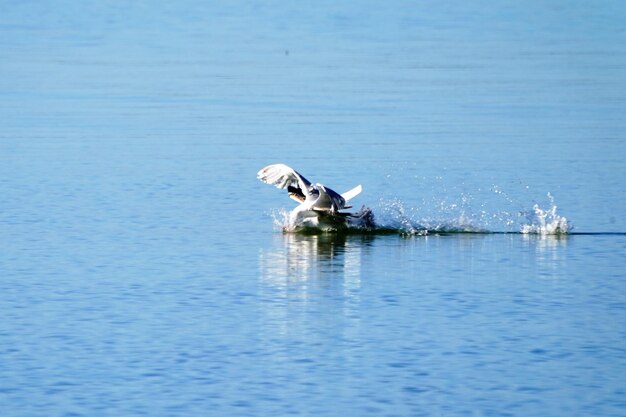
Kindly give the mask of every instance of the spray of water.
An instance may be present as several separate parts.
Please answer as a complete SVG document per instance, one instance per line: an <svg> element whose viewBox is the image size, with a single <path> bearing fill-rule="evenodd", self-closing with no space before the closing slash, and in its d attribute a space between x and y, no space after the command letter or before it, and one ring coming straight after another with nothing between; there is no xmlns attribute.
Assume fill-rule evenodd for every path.
<svg viewBox="0 0 626 417"><path fill-rule="evenodd" d="M550 203L550 207L546 209L541 208L538 204L534 204L532 211L522 212L521 214L525 216L527 222L521 226L521 233L526 234L555 235L566 234L572 230L572 225L566 218L557 214L557 206L551 193L547 194Z"/></svg>
<svg viewBox="0 0 626 417"><path fill-rule="evenodd" d="M372 207L375 226L362 227L357 224L350 227L350 230L355 232L364 231L378 233L396 233L406 235L424 235L442 233L513 233L547 235L557 235L566 234L573 229L572 223L558 213L554 197L548 192L548 208L543 208L536 202L530 210L489 210L485 201L477 205L470 194L464 193L457 200L446 197L438 200L432 198L410 206L399 199L382 199ZM271 213L276 228L286 232L299 231L298 227L290 224L288 210L277 210ZM511 199L495 185L491 190L497 195L505 198L508 202L513 203Z"/></svg>

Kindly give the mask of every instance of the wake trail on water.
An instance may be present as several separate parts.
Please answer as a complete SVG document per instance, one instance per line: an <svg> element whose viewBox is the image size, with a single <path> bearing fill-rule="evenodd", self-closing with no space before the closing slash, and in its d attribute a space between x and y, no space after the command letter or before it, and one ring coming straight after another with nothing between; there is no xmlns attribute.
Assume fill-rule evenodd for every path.
<svg viewBox="0 0 626 417"><path fill-rule="evenodd" d="M573 225L567 218L558 213L554 197L548 192L546 203L535 203L529 209L491 211L485 208L485 204L481 204L478 209L474 208L471 196L464 194L457 199L442 198L438 200L423 201L417 204L408 204L397 198L379 200L377 204L370 206L373 216L373 223L361 224L357 221L339 229L335 228L302 228L289 224L289 211L279 210L272 213L275 227L285 232L310 233L338 232L360 234L397 234L411 236L442 234L499 234L503 233L533 235L563 235L572 233ZM504 194L495 186L493 190L496 194Z"/></svg>
<svg viewBox="0 0 626 417"><path fill-rule="evenodd" d="M462 204L466 196L461 198L461 204L441 202L435 209L425 214L422 207L408 207L399 200L381 201L379 205L377 220L377 227L396 229L399 233L414 234L455 233L475 233L479 234L500 233L509 233L547 235L560 235L570 233L573 229L572 223L565 217L557 213L557 206L552 195L548 193L549 204L542 207L539 203L534 203L531 209L515 211L496 211L492 212L482 209L476 211L469 209Z"/></svg>

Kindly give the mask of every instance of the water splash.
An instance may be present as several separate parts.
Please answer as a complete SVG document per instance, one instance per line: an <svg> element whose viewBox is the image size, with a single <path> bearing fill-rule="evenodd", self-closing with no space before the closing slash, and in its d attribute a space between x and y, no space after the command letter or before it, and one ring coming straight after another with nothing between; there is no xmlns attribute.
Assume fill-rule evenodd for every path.
<svg viewBox="0 0 626 417"><path fill-rule="evenodd" d="M462 209L458 210L458 206L454 203L448 204L444 201L437 205L437 211L443 215L438 216L424 215L419 207L407 207L401 200L396 199L389 201L381 200L374 212L376 215L376 222L379 227L387 229L395 229L404 234L415 235L425 235L431 233L485 233L490 231L475 224L465 210Z"/></svg>
<svg viewBox="0 0 626 417"><path fill-rule="evenodd" d="M275 228L278 230L285 230L289 229L290 225L289 218L289 211L282 209L271 210L270 214L273 220L274 229Z"/></svg>
<svg viewBox="0 0 626 417"><path fill-rule="evenodd" d="M523 224L520 231L523 234L557 235L562 234L566 234L572 230L573 228L570 222L564 217L557 214L557 206L551 193L547 194L551 206L547 209L541 208L538 204L534 204L532 211L522 212L521 214L525 216L528 222L527 224Z"/></svg>
<svg viewBox="0 0 626 417"><path fill-rule="evenodd" d="M447 196L438 200L434 199L424 200L418 204L410 205L397 198L380 200L372 209L374 226L370 224L364 226L357 223L350 224L344 232L360 233L416 235L459 233L513 233L545 235L560 235L569 233L573 228L571 222L557 213L557 206L552 195L548 192L549 206L546 210L536 202L531 210L523 209L489 210L486 200L478 205L474 203L472 195L464 192L457 200ZM282 209L271 212L275 228L287 232L319 233L338 230L335 228L309 228L303 229L290 223L289 211ZM496 195L505 196L510 203L515 203L496 186L491 189Z"/></svg>

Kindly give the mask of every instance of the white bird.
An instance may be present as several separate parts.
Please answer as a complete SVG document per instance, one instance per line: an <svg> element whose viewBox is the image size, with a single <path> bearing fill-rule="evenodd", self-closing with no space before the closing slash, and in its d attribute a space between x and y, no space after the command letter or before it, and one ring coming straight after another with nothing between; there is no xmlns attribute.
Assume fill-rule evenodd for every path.
<svg viewBox="0 0 626 417"><path fill-rule="evenodd" d="M362 216L339 211L353 207L345 204L351 199L358 195L362 190L361 184L346 192L341 194L319 183L313 184L292 168L283 164L274 164L261 169L257 174L258 179L268 184L274 185L278 188L287 190L290 197L300 203L290 214L290 226L320 226L326 223L332 226L345 225L347 216L358 217Z"/></svg>

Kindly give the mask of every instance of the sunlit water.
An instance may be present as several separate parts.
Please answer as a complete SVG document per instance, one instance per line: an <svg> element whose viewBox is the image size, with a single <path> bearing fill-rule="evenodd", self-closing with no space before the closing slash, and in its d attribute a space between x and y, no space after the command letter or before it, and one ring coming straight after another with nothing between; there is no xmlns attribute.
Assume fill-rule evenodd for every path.
<svg viewBox="0 0 626 417"><path fill-rule="evenodd" d="M624 416L626 408L626 306L625 255L626 101L626 12L621 2L497 4L493 3L318 2L311 4L224 2L124 3L34 2L0 5L0 415L5 416L566 416ZM283 233L284 216L294 205L285 192L259 182L254 176L261 167L278 162L288 163L310 179L342 191L362 183L364 191L352 203L372 208L382 233L308 234Z"/></svg>

